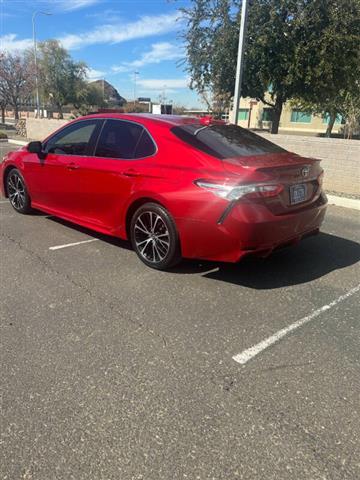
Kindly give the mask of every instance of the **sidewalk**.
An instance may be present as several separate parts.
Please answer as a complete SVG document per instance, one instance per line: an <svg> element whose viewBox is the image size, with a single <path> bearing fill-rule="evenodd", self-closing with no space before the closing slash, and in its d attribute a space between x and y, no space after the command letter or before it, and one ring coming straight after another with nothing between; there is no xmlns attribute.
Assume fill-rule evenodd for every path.
<svg viewBox="0 0 360 480"><path fill-rule="evenodd" d="M18 135L13 135L10 137L8 137L8 143L18 145L24 146L28 144L31 140L32 139L25 139L25 138Z"/></svg>
<svg viewBox="0 0 360 480"><path fill-rule="evenodd" d="M330 205L341 206L339 207L349 208L357 210L360 210L360 199L353 198L349 198L344 196L339 196L331 194L327 194L328 201Z"/></svg>

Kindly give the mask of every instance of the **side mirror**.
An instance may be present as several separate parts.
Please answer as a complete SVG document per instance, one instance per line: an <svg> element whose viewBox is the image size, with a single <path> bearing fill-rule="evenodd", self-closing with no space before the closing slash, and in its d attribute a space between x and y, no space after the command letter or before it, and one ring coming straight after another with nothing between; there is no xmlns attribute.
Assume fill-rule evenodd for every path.
<svg viewBox="0 0 360 480"><path fill-rule="evenodd" d="M29 143L27 147L28 152L33 153L39 154L42 153L42 143L39 141L33 141Z"/></svg>

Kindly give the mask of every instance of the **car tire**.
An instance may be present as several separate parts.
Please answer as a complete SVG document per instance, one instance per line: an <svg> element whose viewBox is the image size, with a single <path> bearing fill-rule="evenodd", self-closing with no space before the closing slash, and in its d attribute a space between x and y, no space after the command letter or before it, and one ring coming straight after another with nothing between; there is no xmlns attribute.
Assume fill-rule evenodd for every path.
<svg viewBox="0 0 360 480"><path fill-rule="evenodd" d="M18 169L14 168L9 171L6 177L6 189L7 195L12 206L16 211L22 214L27 214L31 212L31 200L23 177Z"/></svg>
<svg viewBox="0 0 360 480"><path fill-rule="evenodd" d="M132 218L130 228L131 241L133 248L142 262L153 269L164 270L168 269L181 261L180 244L179 237L174 220L168 211L160 205L155 203L146 203L137 209Z"/></svg>

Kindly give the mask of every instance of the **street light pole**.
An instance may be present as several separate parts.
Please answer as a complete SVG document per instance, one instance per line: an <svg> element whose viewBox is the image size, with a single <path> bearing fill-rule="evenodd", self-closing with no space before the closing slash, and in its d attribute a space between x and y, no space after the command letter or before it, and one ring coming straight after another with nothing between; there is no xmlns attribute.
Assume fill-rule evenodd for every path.
<svg viewBox="0 0 360 480"><path fill-rule="evenodd" d="M34 54L35 76L36 98L36 106L37 110L36 114L36 118L40 118L40 105L39 88L38 75L37 54L36 32L35 27L35 19L38 14L40 14L48 16L52 15L51 13L39 11L35 11L32 16L33 41Z"/></svg>
<svg viewBox="0 0 360 480"><path fill-rule="evenodd" d="M162 91L163 97L163 104L166 104L166 92L167 86L165 83L163 87L163 93Z"/></svg>
<svg viewBox="0 0 360 480"><path fill-rule="evenodd" d="M243 64L245 45L245 40L247 24L248 8L248 4L249 0L242 0L241 20L240 27L238 49L238 53L236 73L235 89L233 105L234 118L234 122L237 126L238 122L238 112L240 103L243 68Z"/></svg>

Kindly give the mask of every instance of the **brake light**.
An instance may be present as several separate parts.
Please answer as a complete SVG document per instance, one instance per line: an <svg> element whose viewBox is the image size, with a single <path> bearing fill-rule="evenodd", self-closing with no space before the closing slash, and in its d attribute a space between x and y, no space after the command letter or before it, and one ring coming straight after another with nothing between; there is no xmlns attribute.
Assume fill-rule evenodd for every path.
<svg viewBox="0 0 360 480"><path fill-rule="evenodd" d="M205 126L214 125L222 125L226 123L222 120L214 119L211 115L207 115L200 118L199 121L200 124Z"/></svg>
<svg viewBox="0 0 360 480"><path fill-rule="evenodd" d="M205 180L198 180L194 183L201 188L203 188L211 192L215 195L219 197L230 201L237 200L244 197L249 198L263 198L276 197L283 189L283 185L279 184L272 185L266 184L255 184L233 185L220 184Z"/></svg>

